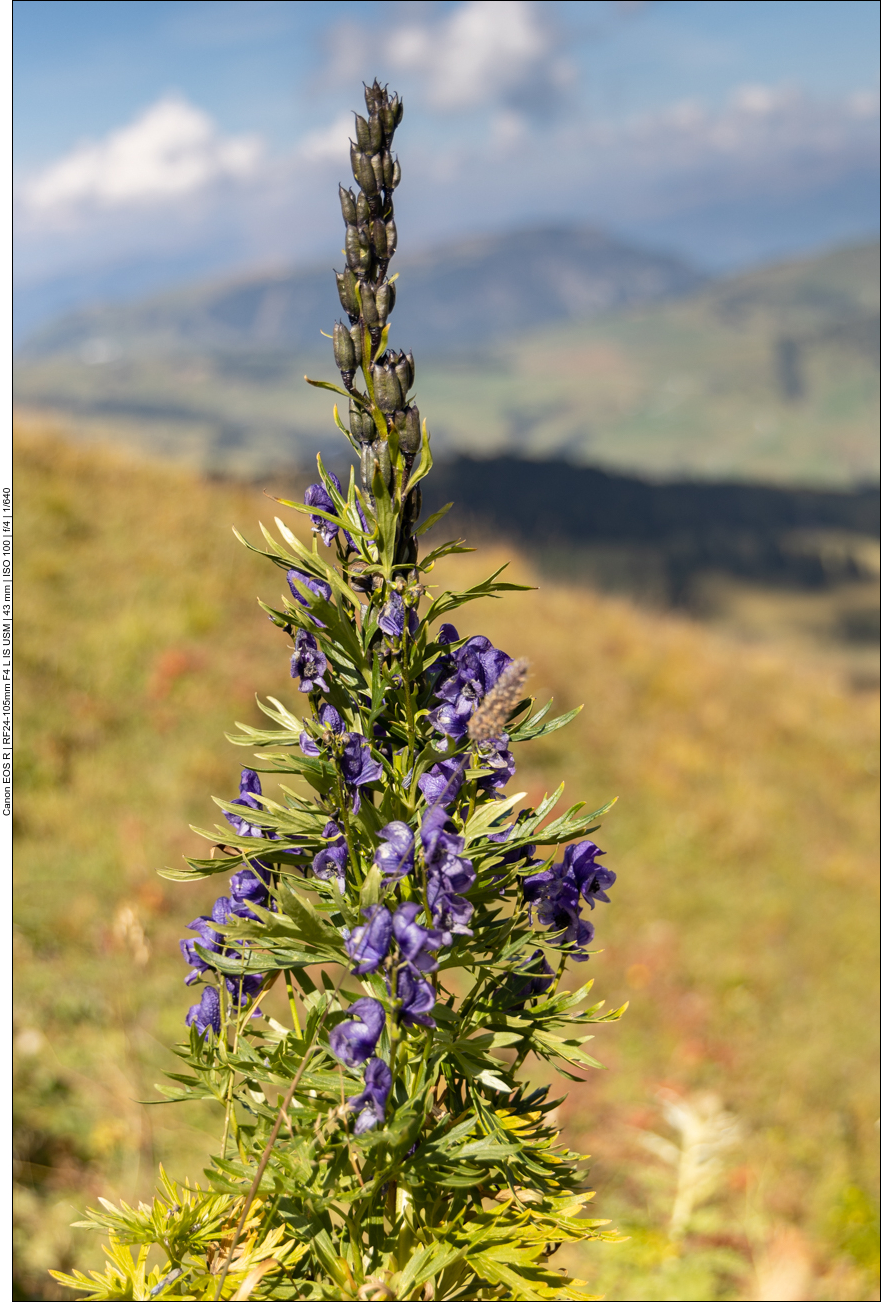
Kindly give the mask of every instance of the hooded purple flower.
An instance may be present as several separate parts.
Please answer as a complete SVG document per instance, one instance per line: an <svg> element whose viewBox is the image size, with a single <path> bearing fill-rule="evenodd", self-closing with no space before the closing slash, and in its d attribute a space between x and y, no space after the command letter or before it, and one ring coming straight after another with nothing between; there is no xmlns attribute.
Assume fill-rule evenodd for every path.
<svg viewBox="0 0 881 1302"><path fill-rule="evenodd" d="M434 924L440 931L445 945L451 944L453 934L472 935L467 925L473 912L473 905L461 895L472 886L476 878L471 861L461 856L465 839L449 830L449 820L445 810L439 806L433 806L424 815L421 827L421 838L425 856L427 879L427 900Z"/></svg>
<svg viewBox="0 0 881 1302"><path fill-rule="evenodd" d="M310 609L310 603L297 588L296 583L300 584L316 597L330 602L332 595L332 589L328 583L295 568L290 568L286 575L291 592L297 602L308 610ZM326 628L325 624L312 614L312 621L320 628Z"/></svg>
<svg viewBox="0 0 881 1302"><path fill-rule="evenodd" d="M367 924L355 927L345 944L346 951L355 964L352 969L353 974L360 975L373 972L386 959L392 934L392 916L387 909L379 905L373 905L361 910Z"/></svg>
<svg viewBox="0 0 881 1302"><path fill-rule="evenodd" d="M343 837L337 824L330 820L323 829L323 836L327 838L336 837L329 846L318 852L313 861L312 867L314 875L323 881L336 877L341 893L345 888L345 872L348 860L348 850Z"/></svg>
<svg viewBox="0 0 881 1302"><path fill-rule="evenodd" d="M377 781L382 775L382 764L372 756L369 743L362 735L355 733L347 734L340 761L343 778L348 787L354 789L353 813L357 814L360 808L360 792L358 788L365 784Z"/></svg>
<svg viewBox="0 0 881 1302"><path fill-rule="evenodd" d="M565 864L554 864L548 869L524 879L523 885L525 898L530 907L530 915L535 907L539 923L549 927L551 933L560 933L559 942L574 947L573 959L580 962L587 961L589 955L581 952L594 938L594 926L580 917L580 902L578 886L572 875L567 872Z"/></svg>
<svg viewBox="0 0 881 1302"><path fill-rule="evenodd" d="M386 843L377 847L374 857L374 862L382 870L385 881L398 880L412 871L414 864L415 835L407 824L399 820L394 820L385 826L378 835Z"/></svg>
<svg viewBox="0 0 881 1302"><path fill-rule="evenodd" d="M443 760L433 766L418 779L417 785L424 794L429 805L449 805L455 800L464 780L464 767L461 760Z"/></svg>
<svg viewBox="0 0 881 1302"><path fill-rule="evenodd" d="M432 972L438 969L438 962L429 951L439 949L444 942L442 934L438 931L426 928L415 922L415 918L421 910L421 904L414 902L406 902L399 905L392 919L393 932L402 956L408 965L417 972Z"/></svg>
<svg viewBox="0 0 881 1302"><path fill-rule="evenodd" d="M477 787L483 790L497 790L503 787L516 772L513 754L507 748L508 737L503 733L500 737L488 740L479 744L478 749L481 767L488 767L493 771L478 780Z"/></svg>
<svg viewBox="0 0 881 1302"><path fill-rule="evenodd" d="M396 997L402 1002L397 1015L403 1024L410 1027L418 1025L429 1028L435 1028L436 1021L429 1015L436 1001L434 990L428 981L413 976L408 968L402 966L397 973Z"/></svg>
<svg viewBox="0 0 881 1302"><path fill-rule="evenodd" d="M212 1030L215 1035L219 1035L221 1026L220 1000L218 991L213 986L206 986L203 990L199 1004L191 1007L186 1015L186 1026L191 1026L195 1023L198 1032L203 1035Z"/></svg>
<svg viewBox="0 0 881 1302"><path fill-rule="evenodd" d="M343 722L337 710L331 704L323 704L318 710L318 722L323 729L338 735L343 732ZM320 755L320 748L317 742L304 730L299 736L299 744L303 754L314 757Z"/></svg>
<svg viewBox="0 0 881 1302"><path fill-rule="evenodd" d="M593 910L596 899L606 902L610 902L606 890L612 886L616 880L616 873L596 863L596 856L604 854L594 842L588 840L566 847L563 864L567 877L574 881L581 896Z"/></svg>
<svg viewBox="0 0 881 1302"><path fill-rule="evenodd" d="M513 974L508 983L516 997L523 1001L545 994L551 987L556 975L540 949L535 949L531 956L518 965L519 969L527 969L525 975Z"/></svg>
<svg viewBox="0 0 881 1302"><path fill-rule="evenodd" d="M426 678L430 685L446 678L452 669L453 659L450 654L438 656L427 669ZM439 629L436 640L438 645L444 646L458 640L459 636L455 627L450 624L442 624Z"/></svg>
<svg viewBox="0 0 881 1302"><path fill-rule="evenodd" d="M347 1020L332 1029L329 1036L329 1045L332 1053L347 1066L353 1067L363 1064L374 1054L376 1046L385 1024L385 1012L381 1004L373 998L364 997L355 1001L347 1011L362 1020Z"/></svg>
<svg viewBox="0 0 881 1302"><path fill-rule="evenodd" d="M418 629L419 621L415 611L411 608L408 610L400 594L396 592L392 592L381 610L378 622L379 628L388 636L394 638L400 638L403 634L406 623L410 637L414 636Z"/></svg>
<svg viewBox="0 0 881 1302"><path fill-rule="evenodd" d="M266 973L249 973L240 977L227 976L224 982L235 1006L245 1005L260 992Z"/></svg>
<svg viewBox="0 0 881 1302"><path fill-rule="evenodd" d="M385 1120L385 1110L392 1083L391 1068L380 1058L371 1058L367 1065L365 1073L365 1088L363 1092L349 1100L349 1108L353 1111L359 1113L354 1129L356 1134L361 1134Z"/></svg>
<svg viewBox="0 0 881 1302"><path fill-rule="evenodd" d="M193 970L185 979L185 984L192 984L197 978L199 972L213 969L211 964L203 959L196 951L196 944L200 943L202 948L212 953L222 953L224 946L224 937L210 923L224 925L232 911L230 898L224 896L215 901L211 915L201 915L188 924L188 929L198 932L198 942L193 939L182 939L179 943L182 954Z"/></svg>
<svg viewBox="0 0 881 1302"><path fill-rule="evenodd" d="M308 506L313 506L331 515L337 515L336 508L330 495L322 483L316 483L308 486L304 495L304 503ZM339 532L340 525L327 520L318 515L314 514L310 517L314 533L319 533L326 546L330 546ZM340 482L336 475L330 472L329 477L338 493L342 496L342 490Z"/></svg>
<svg viewBox="0 0 881 1302"><path fill-rule="evenodd" d="M483 636L476 636L467 640L451 657L435 688L435 696L453 708L453 712L447 712L432 720L441 732L446 724L458 727L462 717L467 722L483 698L496 684L502 672L511 662L511 656L493 647L489 639Z"/></svg>
<svg viewBox="0 0 881 1302"><path fill-rule="evenodd" d="M239 797L229 803L249 808L260 813L261 805L254 797L262 795L262 788L259 776L256 772L245 767L241 773ZM246 821L242 816L226 812L224 816L239 835L262 838L265 834L263 829Z"/></svg>
<svg viewBox="0 0 881 1302"><path fill-rule="evenodd" d="M268 874L265 868L256 872L249 868L241 870L233 875L230 880L231 894L234 902L230 911L235 915L259 921L258 915L252 912L248 905L255 904L265 908L269 906L270 899L265 878Z"/></svg>
<svg viewBox="0 0 881 1302"><path fill-rule="evenodd" d="M312 692L318 685L325 693L329 690L324 677L327 670L327 660L314 635L303 629L298 629L295 636L294 652L291 661L291 678L300 677L300 692Z"/></svg>

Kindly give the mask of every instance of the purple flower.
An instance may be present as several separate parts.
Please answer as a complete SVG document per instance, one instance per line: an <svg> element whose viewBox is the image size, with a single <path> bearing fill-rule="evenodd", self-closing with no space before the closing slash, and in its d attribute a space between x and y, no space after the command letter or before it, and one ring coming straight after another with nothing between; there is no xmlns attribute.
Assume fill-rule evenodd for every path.
<svg viewBox="0 0 881 1302"><path fill-rule="evenodd" d="M379 905L371 905L361 911L366 920L366 924L355 928L345 943L346 953L356 962L351 971L357 976L375 971L387 955L392 933L392 916L387 909Z"/></svg>
<svg viewBox="0 0 881 1302"><path fill-rule="evenodd" d="M615 883L617 875L613 871L595 863L595 857L605 854L590 840L568 846L564 853L563 866L567 876L574 881L582 897L593 909L597 899L606 902L610 902L606 890Z"/></svg>
<svg viewBox="0 0 881 1302"><path fill-rule="evenodd" d="M291 661L291 678L300 677L300 691L308 693L319 687L326 692L328 687L324 677L327 670L327 660L313 634L303 629L298 629L295 638L294 651Z"/></svg>
<svg viewBox="0 0 881 1302"><path fill-rule="evenodd" d="M407 967L398 970L396 990L396 996L400 1003L398 1014L400 1021L406 1026L412 1027L418 1025L429 1028L435 1028L436 1021L429 1015L436 1001L435 993L430 983L423 979L414 977Z"/></svg>
<svg viewBox="0 0 881 1302"><path fill-rule="evenodd" d="M435 925L440 931L445 945L451 944L453 934L472 935L467 925L473 912L473 906L461 895L475 882L475 874L471 861L462 857L464 838L450 831L448 815L440 806L433 806L424 815L421 827L421 838L425 856L427 879L427 902Z"/></svg>
<svg viewBox="0 0 881 1302"><path fill-rule="evenodd" d="M304 496L304 503L308 506L313 506L331 515L336 516L337 512L332 499L323 484L318 483L307 486ZM318 515L314 514L310 517L314 533L319 533L326 546L330 546L339 531L340 525L327 520ZM340 482L336 475L331 472L329 477L338 493L342 496L342 490Z"/></svg>
<svg viewBox="0 0 881 1302"><path fill-rule="evenodd" d="M428 952L440 948L443 943L443 937L440 932L426 928L415 922L415 918L421 910L421 904L414 902L406 902L399 905L392 919L393 932L402 956L408 965L418 972L431 972L437 970L439 962Z"/></svg>
<svg viewBox="0 0 881 1302"><path fill-rule="evenodd" d="M587 961L589 955L581 952L594 938L594 926L580 917L579 889L574 877L567 872L565 864L554 864L548 869L525 879L523 883L525 897L530 907L530 915L535 908L540 923L549 927L551 932L560 933L559 942L575 948L572 956L577 961Z"/></svg>
<svg viewBox="0 0 881 1302"><path fill-rule="evenodd" d="M454 708L452 713L447 712L432 720L441 732L449 723L458 726L457 720L470 718L483 698L495 685L504 669L511 663L511 658L505 653L493 647L489 639L483 636L476 636L469 639L451 656L435 687L435 696Z"/></svg>
<svg viewBox="0 0 881 1302"><path fill-rule="evenodd" d="M440 626L436 640L439 645L446 645L459 640L459 635L454 625L445 623Z"/></svg>
<svg viewBox="0 0 881 1302"><path fill-rule="evenodd" d="M261 988L266 973L249 973L239 977L226 976L225 981L226 987L235 1006L244 1005L258 994Z"/></svg>
<svg viewBox="0 0 881 1302"><path fill-rule="evenodd" d="M336 877L341 893L345 888L345 872L348 860L348 851L343 837L337 824L330 820L323 829L323 836L327 839L332 837L336 838L331 844L316 855L312 865L314 875L323 881Z"/></svg>
<svg viewBox="0 0 881 1302"><path fill-rule="evenodd" d="M403 599L399 593L392 592L381 610L378 622L379 627L388 637L399 638L404 634L405 621L411 637L415 635L419 622L416 613L412 608L408 611Z"/></svg>
<svg viewBox="0 0 881 1302"><path fill-rule="evenodd" d="M255 904L268 908L269 894L264 875L247 867L234 874L230 880L231 895L235 902L230 910L234 915L259 921L258 915L252 912L248 905ZM264 866L263 873L267 872Z"/></svg>
<svg viewBox="0 0 881 1302"><path fill-rule="evenodd" d="M349 1100L349 1108L359 1114L354 1129L356 1134L361 1134L385 1120L385 1110L392 1083L391 1068L380 1058L371 1058L367 1065L365 1073L365 1088L363 1092Z"/></svg>
<svg viewBox="0 0 881 1302"><path fill-rule="evenodd" d="M492 772L478 780L477 787L483 790L496 790L502 788L516 772L513 754L507 748L508 737L503 733L500 737L488 740L479 744L478 749L481 766L490 768Z"/></svg>
<svg viewBox="0 0 881 1302"><path fill-rule="evenodd" d="M531 956L518 965L519 969L526 969L526 975L514 974L510 984L516 997L522 1001L545 994L551 987L556 975L540 949L535 949Z"/></svg>
<svg viewBox="0 0 881 1302"><path fill-rule="evenodd" d="M464 767L461 760L443 760L433 766L418 779L417 785L424 794L429 805L447 805L455 801L464 780Z"/></svg>
<svg viewBox="0 0 881 1302"><path fill-rule="evenodd" d="M460 740L467 732L468 725L473 709L472 704L463 697L455 703L445 703L430 712L428 717L435 729L456 740Z"/></svg>
<svg viewBox="0 0 881 1302"><path fill-rule="evenodd" d="M343 730L343 722L337 710L332 705L325 703L318 710L318 722L324 730L339 735ZM314 757L320 755L320 749L315 740L304 730L299 736L299 744L303 754Z"/></svg>
<svg viewBox="0 0 881 1302"><path fill-rule="evenodd" d="M328 583L295 568L291 568L286 575L291 592L297 602L308 610L312 609L311 604L300 592L296 586L297 581L315 596L329 603L332 596L332 589ZM326 628L325 624L312 614L312 621L320 628Z"/></svg>
<svg viewBox="0 0 881 1302"><path fill-rule="evenodd" d="M356 792L352 810L356 815L360 808L360 796L359 787L368 783L376 781L382 776L382 764L373 758L369 744L362 735L356 733L344 734L345 742L340 759L341 770L345 783Z"/></svg>
<svg viewBox="0 0 881 1302"><path fill-rule="evenodd" d="M385 1012L381 1004L373 998L364 997L355 1001L347 1011L362 1020L347 1020L332 1029L329 1036L329 1045L332 1053L347 1066L359 1066L372 1057L385 1023Z"/></svg>
<svg viewBox="0 0 881 1302"><path fill-rule="evenodd" d="M191 1026L195 1023L198 1032L203 1035L212 1030L216 1036L220 1034L221 1025L220 1000L218 991L212 986L206 986L203 990L199 1004L191 1007L186 1015L186 1026Z"/></svg>
<svg viewBox="0 0 881 1302"><path fill-rule="evenodd" d="M414 864L414 851L415 839L414 834L407 824L399 820L394 820L385 826L378 834L386 843L378 846L374 856L374 863L381 868L385 881L398 880L412 871Z"/></svg>
<svg viewBox="0 0 881 1302"><path fill-rule="evenodd" d="M241 773L239 797L230 803L248 808L260 812L262 807L254 797L262 795L262 788L258 773L245 767ZM226 812L224 816L239 835L261 838L265 835L263 829L248 822L239 815Z"/></svg>
<svg viewBox="0 0 881 1302"><path fill-rule="evenodd" d="M197 931L199 939L182 939L179 943L183 956L193 970L185 979L186 984L192 984L200 971L213 970L212 965L201 957L196 951L196 944L200 943L202 948L212 953L222 953L224 945L224 938L210 923L223 925L227 920L232 910L230 898L224 896L215 901L211 915L201 915L188 924L188 929Z"/></svg>

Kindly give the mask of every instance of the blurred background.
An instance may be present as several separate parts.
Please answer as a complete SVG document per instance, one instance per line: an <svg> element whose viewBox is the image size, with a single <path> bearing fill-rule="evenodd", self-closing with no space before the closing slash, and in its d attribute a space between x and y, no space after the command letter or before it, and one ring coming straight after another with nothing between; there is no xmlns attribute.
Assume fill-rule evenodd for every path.
<svg viewBox="0 0 881 1302"><path fill-rule="evenodd" d="M99 1245L68 1225L97 1196L148 1198L159 1160L178 1177L200 1175L217 1125L209 1111L151 1106L189 1003L176 941L213 893L155 876L200 844L188 825L214 822L210 796L235 793L239 755L222 738L235 720L256 721L254 694L290 695L286 652L254 602L275 599L275 577L232 539L274 514L263 493L303 488L318 449L341 472L349 465L327 400L302 375L335 378L327 333L339 311L331 268L343 264L336 184L348 177L348 139L362 81L378 76L404 95L393 343L416 352L418 401L434 436L430 507L455 499L449 525L481 548L437 578L458 585L504 560L538 591L469 610L464 627L532 660L537 693L586 708L574 727L534 745L518 772L532 800L564 778L572 798L620 799L598 837L620 879L596 926L604 951L589 964L600 996L631 1010L596 1039L606 1071L571 1087L559 1113L567 1143L591 1154L598 1209L629 1237L566 1263L611 1299L869 1299L878 1295L877 897L878 657L878 5L861 1L341 3L15 0L16 669L16 1298L56 1298L46 1268L98 1265Z"/></svg>

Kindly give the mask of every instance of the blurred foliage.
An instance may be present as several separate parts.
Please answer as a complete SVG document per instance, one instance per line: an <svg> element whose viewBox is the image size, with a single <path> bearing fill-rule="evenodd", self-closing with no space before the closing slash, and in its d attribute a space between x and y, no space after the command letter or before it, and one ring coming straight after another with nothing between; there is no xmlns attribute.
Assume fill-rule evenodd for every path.
<svg viewBox="0 0 881 1302"><path fill-rule="evenodd" d="M713 282L691 296L609 313L590 322L532 328L528 315L512 318L510 339L481 346L469 344L454 355L424 353L417 377L418 399L445 454L553 456L648 476L846 485L878 478L878 245L875 241ZM56 355L19 360L15 374L16 401L24 406L74 415L103 438L209 469L247 475L306 458L309 448L327 447L328 402L316 391L304 392L302 373L324 373L331 350L267 346L222 350L202 344L193 321L164 351L151 335L164 311L174 326L175 302L187 318L188 298L183 290L144 313L144 332L129 339L127 353L115 353L106 340L90 339Z"/></svg>
<svg viewBox="0 0 881 1302"><path fill-rule="evenodd" d="M620 878L604 917L605 951L590 963L609 1008L629 998L630 1010L611 1036L600 1028L595 1051L610 1070L572 1088L561 1117L571 1144L593 1153L598 1209L631 1236L627 1244L591 1247L572 1267L610 1298L872 1297L877 1263L876 1066L878 694L854 692L810 653L748 647L686 620L644 611L589 590L552 587L468 608L462 633L482 632L513 654L529 656L538 694L552 692L560 709L587 702L573 728L537 742L518 775L531 800L567 770L572 798L617 792L621 799L599 838ZM254 691L293 699L286 656L255 601L274 598L273 577L231 537L233 522L250 535L278 509L252 486L203 482L182 471L138 462L31 431L19 439L16 464L16 1297L57 1298L45 1270L99 1265L97 1244L69 1225L98 1194L131 1202L150 1193L161 1160L173 1177L198 1176L217 1123L200 1105L148 1107L190 1002L176 940L212 897L210 882L177 887L154 873L198 848L187 824L212 818L211 794L235 794L240 756L222 737L235 719L257 723ZM683 1146L669 1113L670 1100L699 1111L709 1095L738 1120L740 1133L696 1198L680 1238L667 1233L684 1168L647 1136ZM506 557L490 548L449 564L463 584L482 576ZM530 564L519 557L512 578L529 582Z"/></svg>

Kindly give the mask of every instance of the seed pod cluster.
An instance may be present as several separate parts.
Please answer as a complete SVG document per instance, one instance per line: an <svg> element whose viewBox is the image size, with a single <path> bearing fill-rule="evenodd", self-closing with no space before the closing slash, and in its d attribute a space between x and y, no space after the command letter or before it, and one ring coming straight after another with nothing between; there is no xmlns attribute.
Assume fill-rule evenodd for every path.
<svg viewBox="0 0 881 1302"><path fill-rule="evenodd" d="M377 469L388 488L394 489L394 473L386 434L394 432L404 462L403 489L421 444L421 422L418 408L407 400L416 375L412 353L387 351L377 357L383 334L395 305L396 287L386 276L398 242L392 195L401 178L400 165L391 150L394 134L403 116L403 102L376 81L365 89L366 117L356 113L354 137L350 143L350 158L355 187L339 186L340 207L345 225L345 268L336 274L339 299L348 321L337 321L333 333L334 356L344 387L355 396L349 404L349 430L361 447L361 478L365 491L370 494ZM416 490L405 495L401 542L415 555L414 533L422 496ZM371 357L370 372L375 406L373 415L358 398L354 377L366 354Z"/></svg>

